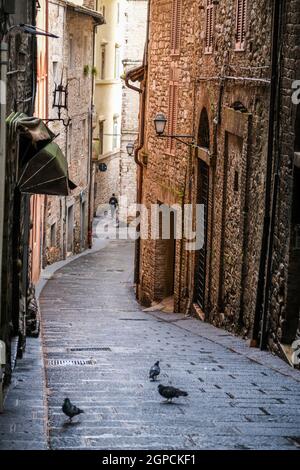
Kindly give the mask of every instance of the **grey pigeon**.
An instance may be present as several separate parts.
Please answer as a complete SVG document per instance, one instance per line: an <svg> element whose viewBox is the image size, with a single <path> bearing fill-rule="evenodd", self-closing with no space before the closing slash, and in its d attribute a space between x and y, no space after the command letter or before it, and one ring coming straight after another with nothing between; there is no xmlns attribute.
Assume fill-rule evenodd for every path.
<svg viewBox="0 0 300 470"><path fill-rule="evenodd" d="M168 402L172 402L173 397L174 398L177 398L181 396L188 396L188 393L184 391L179 389L172 386L165 386L161 384L159 385L158 386L158 391L160 394L162 396L167 399Z"/></svg>
<svg viewBox="0 0 300 470"><path fill-rule="evenodd" d="M70 421L71 421L73 417L82 413L84 413L85 412L74 405L70 402L69 398L65 398L62 408L62 410L65 415L69 417Z"/></svg>
<svg viewBox="0 0 300 470"><path fill-rule="evenodd" d="M149 379L152 379L150 380L155 381L157 376L160 374L160 370L159 361L158 361L150 368L149 375Z"/></svg>

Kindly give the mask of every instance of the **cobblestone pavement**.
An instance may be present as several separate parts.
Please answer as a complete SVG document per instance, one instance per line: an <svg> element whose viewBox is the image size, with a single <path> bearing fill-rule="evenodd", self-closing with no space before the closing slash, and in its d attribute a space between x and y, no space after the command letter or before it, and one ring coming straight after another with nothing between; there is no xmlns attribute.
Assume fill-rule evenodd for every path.
<svg viewBox="0 0 300 470"><path fill-rule="evenodd" d="M43 450L47 448L46 427L45 384L41 342L41 338L27 338L26 343L26 352L23 358L18 360L6 398L4 402L4 413L0 415L0 450L29 449Z"/></svg>
<svg viewBox="0 0 300 470"><path fill-rule="evenodd" d="M47 385L49 445L53 449L292 449L297 449L300 444L300 375L279 359L268 353L249 348L246 342L212 326L182 315L157 312L143 312L135 300L132 285L133 243L121 240L110 242L108 246L100 251L77 259L61 269L49 280L41 295L40 302L42 311L44 355ZM165 404L157 392L157 384L148 380L148 368L159 358L162 370L160 382L181 387L189 392L188 398L180 398L175 404ZM61 412L62 401L67 396L86 412L69 424Z"/></svg>

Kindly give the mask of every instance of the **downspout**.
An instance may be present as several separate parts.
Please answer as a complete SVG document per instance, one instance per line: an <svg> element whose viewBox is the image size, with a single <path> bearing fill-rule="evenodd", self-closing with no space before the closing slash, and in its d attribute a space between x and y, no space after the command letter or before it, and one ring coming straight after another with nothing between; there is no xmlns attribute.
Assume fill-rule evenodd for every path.
<svg viewBox="0 0 300 470"><path fill-rule="evenodd" d="M0 193L0 262L0 325L2 324L1 317L1 310L2 304L1 300L2 294L2 263L3 241L4 206L5 192L6 149L6 126L5 122L6 118L6 100L7 78L8 52L8 44L3 40L1 41L0 60L0 123Z"/></svg>
<svg viewBox="0 0 300 470"><path fill-rule="evenodd" d="M93 198L94 192L93 169L93 164L92 160L93 150L93 116L94 106L95 84L95 76L96 75L92 74L92 87L90 109L90 116L89 139L89 169L88 184L89 192L88 197L89 201L88 212L88 248L91 249L92 247L92 235L93 213ZM98 26L98 24L93 24L93 44L92 60L93 68L95 65L95 51L96 33L96 29Z"/></svg>
<svg viewBox="0 0 300 470"><path fill-rule="evenodd" d="M144 56L143 63L145 68L145 72L144 79L141 85L141 89L134 87L128 83L125 84L130 88L141 93L140 123L139 124L139 143L134 152L134 158L138 168L137 189L137 204L141 204L142 200L143 172L143 166L139 159L139 153L144 146L145 138L145 116L146 94L147 79L146 72L147 74L148 52L149 35L150 15L150 9L151 1L149 0L148 4L147 19L146 39ZM135 241L135 259L134 263L135 267L134 272L134 282L136 285L136 296L139 297L140 273L140 260L141 242L140 237L137 237Z"/></svg>
<svg viewBox="0 0 300 470"><path fill-rule="evenodd" d="M262 239L258 280L255 315L253 333L253 340L256 341L260 335L259 343L260 349L266 349L266 339L267 313L271 276L272 254L273 245L276 202L278 179L277 166L274 170L273 162L274 152L274 132L276 113L278 117L278 106L276 110L278 95L278 80L279 58L279 43L281 31L282 7L282 0L277 0L274 4L272 27L272 45L271 68L271 81L270 98L269 117L268 142L265 193L265 210Z"/></svg>
<svg viewBox="0 0 300 470"><path fill-rule="evenodd" d="M47 195L44 195L42 200L43 210L43 220L41 242L41 268L43 269L47 266L46 253L46 237L47 215L47 211L48 199ZM49 110L49 100L48 96L49 88L49 46L48 37L46 37L46 68L47 72L46 83L46 99L45 106L46 118L48 118ZM46 15L46 31L49 31L49 7L48 0L45 1Z"/></svg>

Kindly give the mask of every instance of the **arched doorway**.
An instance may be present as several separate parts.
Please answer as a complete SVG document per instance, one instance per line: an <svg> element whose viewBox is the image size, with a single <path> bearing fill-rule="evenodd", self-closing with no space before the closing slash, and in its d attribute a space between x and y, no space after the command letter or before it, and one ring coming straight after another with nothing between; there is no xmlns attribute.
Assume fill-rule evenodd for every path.
<svg viewBox="0 0 300 470"><path fill-rule="evenodd" d="M205 295L206 273L207 236L208 214L209 181L209 166L206 161L201 157L207 156L208 161L209 148L210 146L210 135L208 114L206 108L203 108L200 117L197 143L201 148L201 156L198 151L197 172L197 192L196 203L204 206L204 225L203 230L204 240L203 247L196 252L194 287L194 300L198 307L205 313Z"/></svg>

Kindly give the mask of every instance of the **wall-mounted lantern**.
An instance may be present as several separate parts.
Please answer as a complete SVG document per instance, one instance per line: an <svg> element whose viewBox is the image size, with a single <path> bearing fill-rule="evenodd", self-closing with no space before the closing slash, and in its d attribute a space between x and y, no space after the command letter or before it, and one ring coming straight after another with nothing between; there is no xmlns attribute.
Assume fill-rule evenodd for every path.
<svg viewBox="0 0 300 470"><path fill-rule="evenodd" d="M167 120L166 116L162 113L158 113L154 119L154 123L156 134L158 137L163 138L169 138L174 139L190 147L197 148L201 148L195 142L194 136L192 135L174 135L164 134L165 128L166 128ZM187 142L181 139L189 139L193 140L191 142Z"/></svg>
<svg viewBox="0 0 300 470"><path fill-rule="evenodd" d="M134 151L134 144L131 142L129 142L126 147L127 152L128 156L132 156Z"/></svg>

